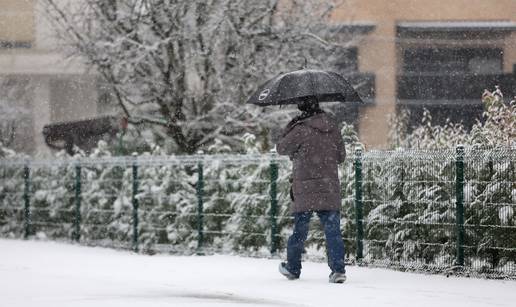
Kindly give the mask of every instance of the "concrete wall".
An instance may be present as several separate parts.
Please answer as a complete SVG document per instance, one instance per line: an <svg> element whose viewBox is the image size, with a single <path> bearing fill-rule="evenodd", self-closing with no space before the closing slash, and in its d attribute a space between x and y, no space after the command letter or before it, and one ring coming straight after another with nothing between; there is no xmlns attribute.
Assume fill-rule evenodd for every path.
<svg viewBox="0 0 516 307"><path fill-rule="evenodd" d="M86 68L79 58L71 58L66 55L59 43L52 28L46 19L39 0L0 0L0 42L30 42L30 48L0 48L0 78L19 78L30 81L29 103L31 118L24 125L30 133L25 129L24 133L20 134L15 143L16 149L33 154L48 154L49 150L43 139L42 130L45 125L52 123L69 121L93 117L97 115L97 81L96 76L86 73Z"/></svg>
<svg viewBox="0 0 516 307"><path fill-rule="evenodd" d="M359 70L365 72L371 72L376 74L376 105L362 109L360 124L360 139L369 147L382 148L386 146L388 134L388 118L394 115L396 104L396 82L395 78L399 63L399 50L397 50L396 28L397 22L408 21L516 21L516 1L511 0L389 0L347 0L343 6L335 11L332 17L334 21L350 22L371 22L377 25L375 30L364 38L359 45ZM511 73L516 62L516 33L514 33L502 43L504 47L504 70Z"/></svg>

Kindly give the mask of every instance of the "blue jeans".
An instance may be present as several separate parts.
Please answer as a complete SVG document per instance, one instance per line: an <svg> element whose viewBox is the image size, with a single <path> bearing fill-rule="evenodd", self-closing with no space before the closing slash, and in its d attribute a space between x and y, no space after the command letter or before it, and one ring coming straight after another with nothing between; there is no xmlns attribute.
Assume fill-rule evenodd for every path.
<svg viewBox="0 0 516 307"><path fill-rule="evenodd" d="M332 272L336 272L345 273L345 268L344 259L345 249L340 230L340 211L316 211L317 214L324 228L326 243L328 260L328 264ZM301 271L301 259L304 248L304 243L308 236L309 224L313 211L304 212L294 213L294 229L293 233L289 238L287 248L287 269L293 274L299 276Z"/></svg>

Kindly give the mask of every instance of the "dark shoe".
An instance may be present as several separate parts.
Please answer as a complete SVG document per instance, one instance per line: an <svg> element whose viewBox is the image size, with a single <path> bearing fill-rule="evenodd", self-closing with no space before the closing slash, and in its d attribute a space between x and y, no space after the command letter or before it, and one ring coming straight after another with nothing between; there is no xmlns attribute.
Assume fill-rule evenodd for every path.
<svg viewBox="0 0 516 307"><path fill-rule="evenodd" d="M287 268L287 264L285 262L281 262L279 266L279 272L290 280L294 280L299 278L299 275L294 274L290 272Z"/></svg>
<svg viewBox="0 0 516 307"><path fill-rule="evenodd" d="M346 281L346 277L345 273L336 272L332 272L329 277L329 282L332 283L343 283Z"/></svg>

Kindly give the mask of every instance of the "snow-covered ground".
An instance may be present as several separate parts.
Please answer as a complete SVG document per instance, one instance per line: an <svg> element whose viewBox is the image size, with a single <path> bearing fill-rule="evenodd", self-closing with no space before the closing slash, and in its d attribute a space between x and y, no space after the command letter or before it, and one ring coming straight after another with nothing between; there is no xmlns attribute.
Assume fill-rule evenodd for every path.
<svg viewBox="0 0 516 307"><path fill-rule="evenodd" d="M508 281L473 279L406 273L380 269L348 267L348 281L344 284L331 284L327 282L328 269L325 263L305 262L302 279L290 282L277 273L278 260L245 258L233 256L173 256L167 255L149 256L107 249L78 246L52 242L22 241L0 239L0 307L23 307L28 306L47 307L94 306L126 307L141 306L344 306L409 306L413 307L480 306L516 306L516 281Z"/></svg>

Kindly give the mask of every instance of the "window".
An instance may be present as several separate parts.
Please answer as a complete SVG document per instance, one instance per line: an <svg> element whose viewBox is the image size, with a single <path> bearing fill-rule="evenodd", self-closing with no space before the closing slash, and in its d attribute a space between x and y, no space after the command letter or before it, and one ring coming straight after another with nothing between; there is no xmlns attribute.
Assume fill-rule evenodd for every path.
<svg viewBox="0 0 516 307"><path fill-rule="evenodd" d="M32 43L31 42L23 41L0 41L0 49L19 49L23 48L25 49L29 49L32 47Z"/></svg>
<svg viewBox="0 0 516 307"><path fill-rule="evenodd" d="M494 74L501 73L503 68L503 53L502 49L496 48L411 48L403 50L403 64L402 69L403 73L436 74L455 74L459 73L472 74Z"/></svg>
<svg viewBox="0 0 516 307"><path fill-rule="evenodd" d="M467 129L477 120L482 120L482 112L481 97L483 89L510 83L512 79L503 74L503 52L502 48L478 47L471 48L435 47L414 47L404 49L402 53L402 73L398 78L397 95L400 103L412 113L409 122L409 127L415 127L421 124L421 119L424 109L430 110L433 120L433 124L444 125L448 120L454 123L463 123Z"/></svg>

